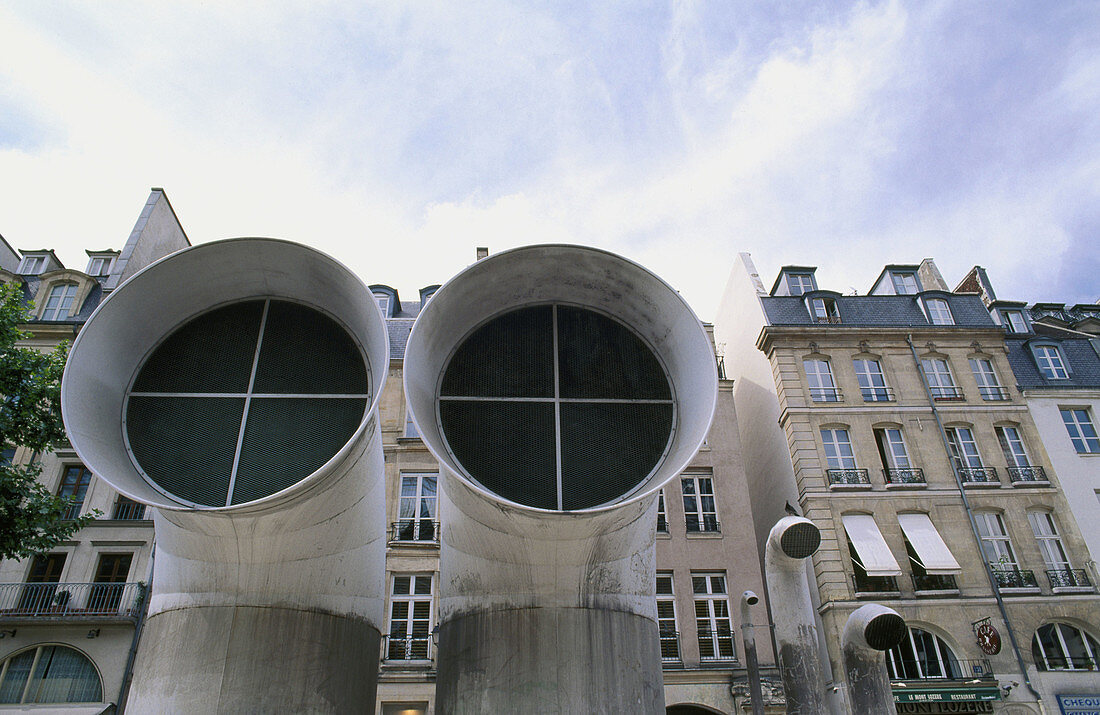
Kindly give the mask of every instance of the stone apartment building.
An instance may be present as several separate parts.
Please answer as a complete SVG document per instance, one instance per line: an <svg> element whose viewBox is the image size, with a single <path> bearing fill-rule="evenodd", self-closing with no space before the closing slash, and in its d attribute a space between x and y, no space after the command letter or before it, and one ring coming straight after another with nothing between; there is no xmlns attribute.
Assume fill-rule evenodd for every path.
<svg viewBox="0 0 1100 715"><path fill-rule="evenodd" d="M840 637L848 615L869 599L896 609L908 624L908 638L885 654L898 712L1043 712L1052 712L1059 695L1096 695L1100 690L1097 674L1100 602L1086 565L1090 556L1062 489L1073 468L1062 475L1061 448L1048 452L1054 420L1032 405L1032 383L1020 378L1021 348L992 317L977 293L949 290L933 263L886 266L865 296L847 296L818 287L814 267L785 266L767 291L748 254L742 254L734 267L716 322L716 340L725 346L726 367L736 378L734 397L759 544L763 546L767 526L791 506L822 528L822 544L812 564L823 646L831 663L835 705L843 711L844 680L840 665ZM1078 420L1079 435L1089 428Z"/></svg>
<svg viewBox="0 0 1100 715"><path fill-rule="evenodd" d="M112 712L125 698L155 553L153 525L146 507L124 498L81 464L74 451L63 449L43 458L43 478L52 492L81 497L80 513L100 509L97 520L49 553L28 560L0 562L0 709L47 711L65 701L64 712ZM654 526L657 542L657 605L667 705L671 713L742 712L748 708L745 666L738 609L742 591L753 590L762 601L750 611L756 626L767 625L766 596L753 534L763 527L745 507L749 498L733 396L734 381L723 376L711 435L686 472L665 487ZM420 308L430 300L438 284L422 288L417 300L402 300L395 289L379 284L370 287L387 321L390 349L389 371L380 403L386 490L386 628L383 639L376 711L383 713L426 713L434 711L440 536L448 527L438 519L439 466L417 435L407 409L402 374L405 345ZM63 268L51 251L5 251L0 279L22 285L27 299L36 305L28 343L44 349L73 338L98 304L131 274L190 243L162 190L154 189L122 251L91 251L86 273ZM767 637L759 636L759 654L765 678L778 681ZM6 457L26 461L33 456L13 451ZM773 700L769 713L781 707L782 699Z"/></svg>

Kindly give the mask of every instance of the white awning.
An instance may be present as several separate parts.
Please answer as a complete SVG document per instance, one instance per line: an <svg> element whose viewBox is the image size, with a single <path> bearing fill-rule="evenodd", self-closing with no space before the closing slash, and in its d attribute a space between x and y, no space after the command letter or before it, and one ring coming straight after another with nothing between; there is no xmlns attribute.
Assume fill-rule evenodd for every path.
<svg viewBox="0 0 1100 715"><path fill-rule="evenodd" d="M905 513L897 515L899 522L906 537L916 553L919 560L929 575L951 575L961 573L961 568L927 515L923 513Z"/></svg>
<svg viewBox="0 0 1100 715"><path fill-rule="evenodd" d="M843 525L868 576L877 577L902 575L902 571L881 534L873 517L869 515L851 514L842 517Z"/></svg>

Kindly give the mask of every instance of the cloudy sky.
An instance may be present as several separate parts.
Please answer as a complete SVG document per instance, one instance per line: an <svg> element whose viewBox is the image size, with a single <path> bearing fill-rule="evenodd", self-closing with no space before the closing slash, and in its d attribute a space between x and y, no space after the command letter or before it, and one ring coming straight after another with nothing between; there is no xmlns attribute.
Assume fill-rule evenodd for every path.
<svg viewBox="0 0 1100 715"><path fill-rule="evenodd" d="M987 267L1000 298L1090 303L1100 297L1100 8L1095 2L664 2L296 2L28 2L0 5L0 232L18 249L54 248L67 265L83 269L86 249L121 248L152 186L164 187L193 243L244 235L276 236L310 244L344 261L370 283L388 283L410 298L423 285L440 282L473 260L476 245L495 251L529 243L564 242L600 246L640 261L680 289L703 319L711 319L736 253L748 250L769 287L781 264L817 265L821 287L865 293L883 265L934 258L951 287L976 263Z"/></svg>

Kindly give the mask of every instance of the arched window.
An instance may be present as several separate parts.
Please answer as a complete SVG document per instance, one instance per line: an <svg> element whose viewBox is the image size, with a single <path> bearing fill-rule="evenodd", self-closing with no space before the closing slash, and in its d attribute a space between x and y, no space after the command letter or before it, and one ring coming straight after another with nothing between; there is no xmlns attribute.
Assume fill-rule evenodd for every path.
<svg viewBox="0 0 1100 715"><path fill-rule="evenodd" d="M945 641L933 634L916 627L909 627L906 635L901 642L886 652L886 660L890 677L894 679L914 680L919 679L958 679L964 675L957 659Z"/></svg>
<svg viewBox="0 0 1100 715"><path fill-rule="evenodd" d="M1042 626L1037 630L1032 643L1032 653L1037 667L1041 670L1096 670L1100 661L1100 647L1094 638L1079 628L1065 623L1051 623Z"/></svg>
<svg viewBox="0 0 1100 715"><path fill-rule="evenodd" d="M20 652L6 659L0 666L0 704L34 703L63 703L100 702L102 698L102 686L96 668L88 658L75 649L61 645L40 645Z"/></svg>

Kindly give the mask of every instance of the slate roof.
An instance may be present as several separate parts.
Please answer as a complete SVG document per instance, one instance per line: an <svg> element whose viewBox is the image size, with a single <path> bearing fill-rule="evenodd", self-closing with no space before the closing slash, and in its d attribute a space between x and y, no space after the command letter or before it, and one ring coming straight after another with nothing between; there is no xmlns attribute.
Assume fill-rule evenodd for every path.
<svg viewBox="0 0 1100 715"><path fill-rule="evenodd" d="M1100 388L1100 354L1088 338L1071 338L1053 339L1045 337L1024 336L1016 337L1010 334L1006 339L1008 350L1008 359L1019 388L1079 389ZM1046 379L1038 369L1031 350L1031 343L1046 344L1057 344L1070 372L1069 379Z"/></svg>
<svg viewBox="0 0 1100 715"><path fill-rule="evenodd" d="M412 328L421 308L421 302L402 301L400 311L394 316L386 320L390 346L390 359L403 360L406 345Z"/></svg>
<svg viewBox="0 0 1100 715"><path fill-rule="evenodd" d="M873 327L917 327L931 325L918 303L918 295L844 296L833 293L822 293L823 296L835 299L842 326ZM982 328L996 326L978 295L960 295L937 291L929 291L919 295L945 299L949 304L956 326ZM788 297L762 296L760 299L770 325L815 325L806 306L806 296Z"/></svg>

